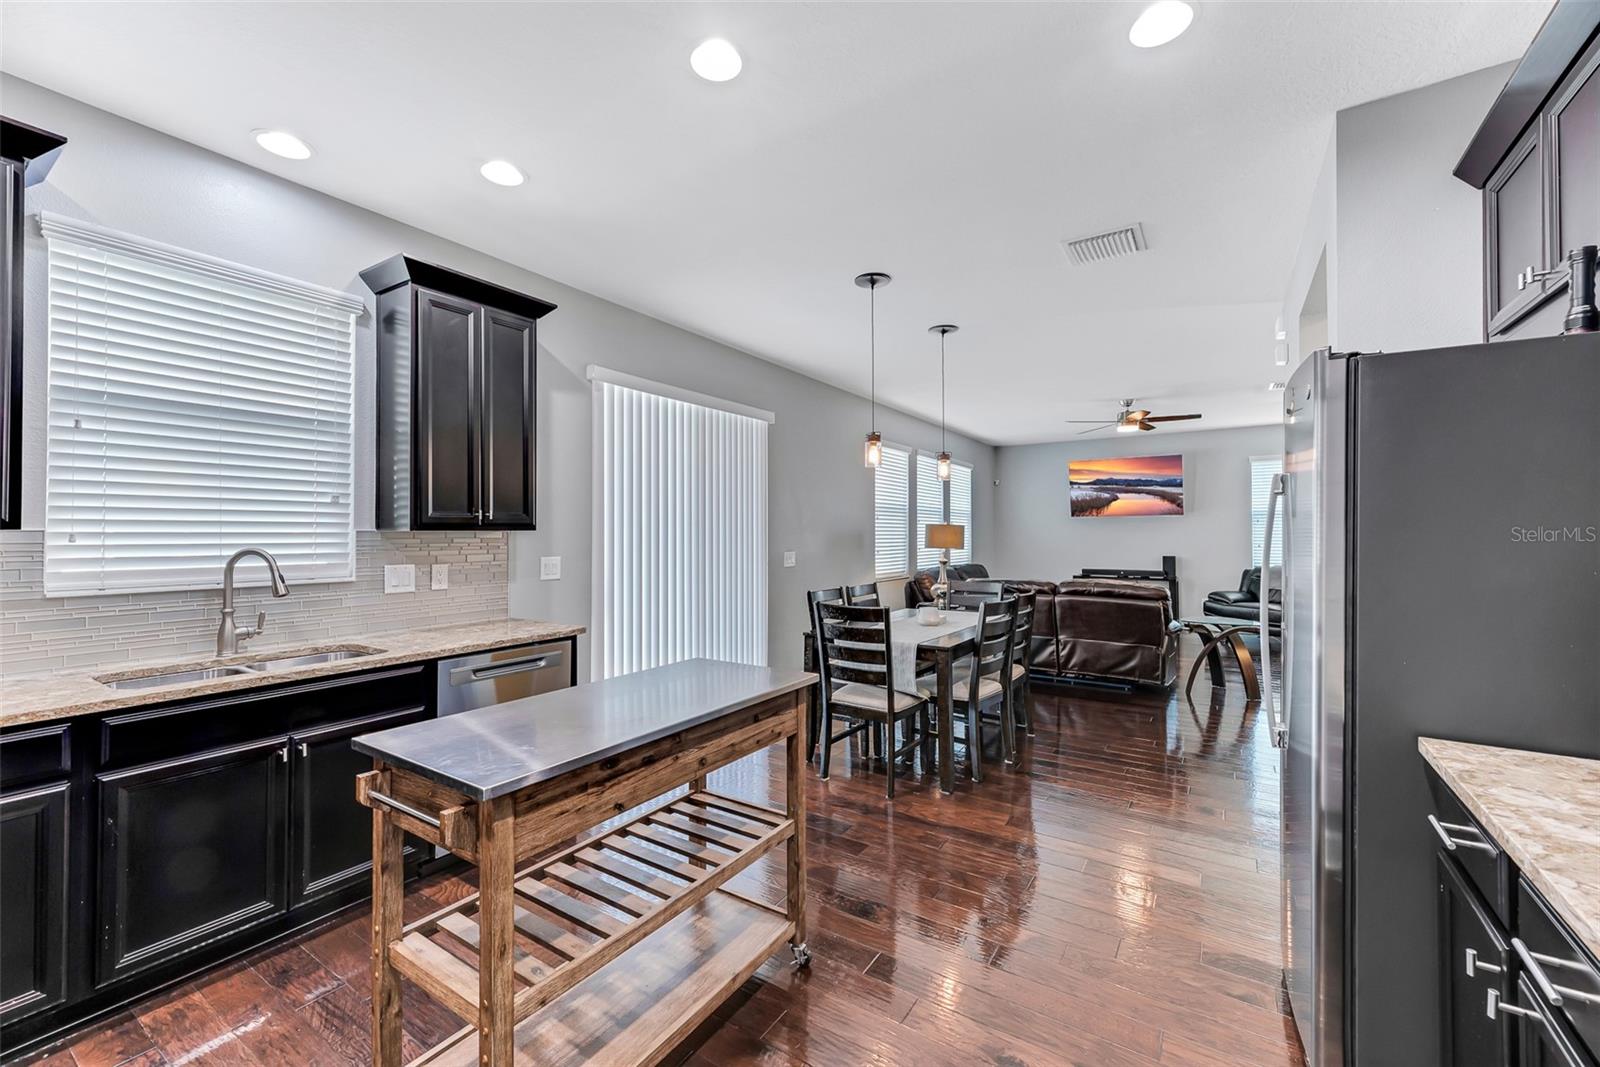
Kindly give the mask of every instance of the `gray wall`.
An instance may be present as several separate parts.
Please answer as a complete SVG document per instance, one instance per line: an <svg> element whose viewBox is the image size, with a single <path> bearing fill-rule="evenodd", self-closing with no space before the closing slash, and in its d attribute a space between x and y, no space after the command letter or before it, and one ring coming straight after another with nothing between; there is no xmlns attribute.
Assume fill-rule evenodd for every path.
<svg viewBox="0 0 1600 1067"><path fill-rule="evenodd" d="M1250 562L1249 457L1282 453L1282 428L1267 426L1178 434L1163 430L1131 438L1121 435L1077 441L1003 448L999 450L999 490L994 523L1000 535L994 556L978 555L999 576L1053 580L1065 579L1084 567L1159 568L1162 555L1177 555L1183 614L1196 615L1207 592L1237 586L1240 573ZM1068 460L1181 452L1185 463L1185 513L1181 516L1117 517L1070 517L1067 477Z"/></svg>
<svg viewBox="0 0 1600 1067"><path fill-rule="evenodd" d="M364 296L372 304L357 271L401 250L554 301L560 308L540 323L538 461L539 531L511 534L509 604L513 617L590 622L591 507L591 399L584 368L593 363L774 411L769 478L771 663L794 666L805 621L804 589L871 578L871 481L859 458L868 413L865 400L454 243L281 179L9 76L0 76L5 114L64 134L70 142L46 184L30 191L28 211L43 208ZM45 394L43 243L36 233L29 240L25 527L42 525L43 406ZM370 313L357 324L357 527L372 526L373 335ZM958 460L973 463L975 545L981 559L994 545L994 448L952 434L950 446ZM920 447L937 447L938 427L880 408L879 429L887 439ZM561 555L563 579L540 582L538 557ZM836 266L842 287L863 264L842 262ZM797 551L797 567L781 567L784 550Z"/></svg>

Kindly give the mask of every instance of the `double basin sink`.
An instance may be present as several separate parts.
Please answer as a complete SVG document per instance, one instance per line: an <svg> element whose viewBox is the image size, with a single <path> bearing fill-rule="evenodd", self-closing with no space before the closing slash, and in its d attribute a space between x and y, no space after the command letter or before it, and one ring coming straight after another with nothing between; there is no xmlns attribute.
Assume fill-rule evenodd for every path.
<svg viewBox="0 0 1600 1067"><path fill-rule="evenodd" d="M154 673L129 673L98 676L95 680L114 689L138 689L214 680L223 678L261 674L381 654L384 650L367 646L344 645L307 650L289 655L245 661L225 662L208 661L173 666Z"/></svg>

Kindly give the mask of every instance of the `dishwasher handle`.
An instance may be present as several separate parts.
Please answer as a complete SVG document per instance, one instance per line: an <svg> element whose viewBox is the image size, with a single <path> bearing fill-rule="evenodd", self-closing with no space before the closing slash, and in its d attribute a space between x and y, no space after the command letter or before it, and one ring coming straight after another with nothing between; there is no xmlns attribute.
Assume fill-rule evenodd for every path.
<svg viewBox="0 0 1600 1067"><path fill-rule="evenodd" d="M469 666L458 667L449 671L448 678L451 685L462 685L557 666L563 661L563 653L559 650L540 653L526 657L477 667Z"/></svg>

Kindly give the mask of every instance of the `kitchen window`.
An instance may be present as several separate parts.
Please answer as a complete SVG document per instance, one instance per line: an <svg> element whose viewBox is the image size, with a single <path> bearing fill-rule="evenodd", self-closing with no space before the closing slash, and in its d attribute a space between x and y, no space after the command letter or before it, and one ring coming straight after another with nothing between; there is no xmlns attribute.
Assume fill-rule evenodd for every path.
<svg viewBox="0 0 1600 1067"><path fill-rule="evenodd" d="M597 681L699 656L765 666L768 650L767 445L771 413L591 365L594 412L594 569L591 673Z"/></svg>
<svg viewBox="0 0 1600 1067"><path fill-rule="evenodd" d="M1252 566L1258 566L1262 558L1262 549L1273 478L1282 472L1283 464L1281 455L1250 457L1251 529L1251 554ZM1281 520L1274 528L1272 555L1277 564L1282 564L1282 525Z"/></svg>
<svg viewBox="0 0 1600 1067"><path fill-rule="evenodd" d="M363 302L346 294L44 212L40 225L48 243L48 382L44 583L47 596L214 588L226 558L242 546L258 546L274 554L291 582L343 581L353 579L353 327Z"/></svg>
<svg viewBox="0 0 1600 1067"><path fill-rule="evenodd" d="M874 523L873 532L875 579L880 580L906 576L909 571L909 525L911 521L910 474L911 453L906 449L884 444L880 462L873 472Z"/></svg>

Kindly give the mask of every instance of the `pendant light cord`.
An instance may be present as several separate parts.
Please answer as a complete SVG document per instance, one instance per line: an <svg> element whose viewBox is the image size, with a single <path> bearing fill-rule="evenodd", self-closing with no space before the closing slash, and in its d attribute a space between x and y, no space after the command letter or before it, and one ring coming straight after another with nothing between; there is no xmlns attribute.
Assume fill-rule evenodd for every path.
<svg viewBox="0 0 1600 1067"><path fill-rule="evenodd" d="M946 439L946 372L945 343L946 333L941 331L941 440L941 452L947 452Z"/></svg>
<svg viewBox="0 0 1600 1067"><path fill-rule="evenodd" d="M875 296L877 283L875 280L869 288L869 330L870 362L870 378L869 395L871 432L876 432L875 404Z"/></svg>

